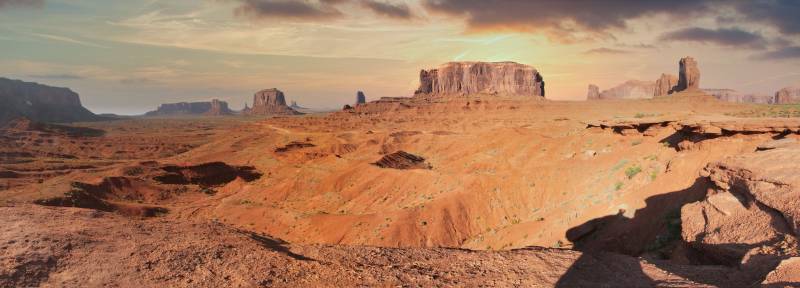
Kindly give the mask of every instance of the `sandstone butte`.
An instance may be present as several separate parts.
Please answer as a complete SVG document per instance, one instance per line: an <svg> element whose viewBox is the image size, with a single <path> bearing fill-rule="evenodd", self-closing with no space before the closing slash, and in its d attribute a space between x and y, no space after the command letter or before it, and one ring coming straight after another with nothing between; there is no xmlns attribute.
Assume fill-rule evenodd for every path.
<svg viewBox="0 0 800 288"><path fill-rule="evenodd" d="M634 80L629 80L609 89L602 91L597 98L587 98L588 100L607 99L645 99L663 96L687 90L692 90L699 89L700 71L696 60L691 57L685 57L679 60L679 77L669 74L663 73L655 82ZM750 96L736 98L746 100L761 101L759 97ZM725 100L729 99L724 97L717 97ZM591 96L591 92L586 96Z"/></svg>
<svg viewBox="0 0 800 288"><path fill-rule="evenodd" d="M545 87L542 75L534 68L530 66L513 62L450 62L433 69L421 70L420 75L420 84L414 95L419 96L458 96L484 94L506 96L528 96L545 97Z"/></svg>
<svg viewBox="0 0 800 288"><path fill-rule="evenodd" d="M276 88L268 89L262 90L254 94L253 99L252 106L243 113L251 115L297 115L302 114L287 106L284 93Z"/></svg>
<svg viewBox="0 0 800 288"><path fill-rule="evenodd" d="M775 93L775 99L774 97L775 104L793 104L800 103L800 87L785 87Z"/></svg>
<svg viewBox="0 0 800 288"><path fill-rule="evenodd" d="M599 88L598 86L593 84L589 84L588 89L587 96L587 100L599 100L600 98L600 93Z"/></svg>
<svg viewBox="0 0 800 288"><path fill-rule="evenodd" d="M537 97L472 97L467 94L378 99L345 111L302 117L208 117L160 119L142 117L65 125L18 118L0 126L0 245L0 287L49 287L122 286L171 287L268 286L279 287L316 286L683 287L798 287L800 275L797 235L800 231L800 176L800 119L763 117L771 107L722 102L697 88L651 99L576 102L534 101ZM254 99L253 106L280 110L286 101L278 90L269 90ZM502 90L492 86L478 93Z"/></svg>
<svg viewBox="0 0 800 288"><path fill-rule="evenodd" d="M364 104L366 103L366 97L363 91L358 91L356 96L356 100L355 105Z"/></svg>

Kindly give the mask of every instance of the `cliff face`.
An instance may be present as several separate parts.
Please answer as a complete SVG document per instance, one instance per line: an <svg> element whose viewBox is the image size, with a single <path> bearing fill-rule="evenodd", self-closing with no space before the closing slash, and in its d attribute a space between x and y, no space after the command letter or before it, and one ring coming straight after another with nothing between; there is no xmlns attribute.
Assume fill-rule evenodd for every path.
<svg viewBox="0 0 800 288"><path fill-rule="evenodd" d="M600 98L599 86L593 84L589 84L588 89L587 96L587 100L599 100Z"/></svg>
<svg viewBox="0 0 800 288"><path fill-rule="evenodd" d="M164 116L187 115L228 115L233 113L230 111L226 102L215 99L210 102L189 102L169 103L160 105L158 109L154 111L147 112L145 116Z"/></svg>
<svg viewBox="0 0 800 288"><path fill-rule="evenodd" d="M800 103L800 87L786 87L776 92L775 97L775 104L793 104Z"/></svg>
<svg viewBox="0 0 800 288"><path fill-rule="evenodd" d="M673 92L678 92L683 91L689 89L695 89L699 88L700 77L700 73L697 62L694 58L690 57L685 57L679 60L679 76L678 83L675 88Z"/></svg>
<svg viewBox="0 0 800 288"><path fill-rule="evenodd" d="M678 77L671 74L662 74L656 82L654 96L664 96L670 94L678 83Z"/></svg>
<svg viewBox="0 0 800 288"><path fill-rule="evenodd" d="M505 96L535 96L544 97L545 93L543 77L536 69L530 66L513 62L450 62L433 69L420 71L420 85L415 94L422 96L461 96L479 94L487 94Z"/></svg>
<svg viewBox="0 0 800 288"><path fill-rule="evenodd" d="M14 118L25 117L31 120L41 122L69 122L98 120L99 117L82 106L79 95L67 88L53 87L30 82L0 78L0 123L4 123Z"/></svg>
<svg viewBox="0 0 800 288"><path fill-rule="evenodd" d="M645 99L653 97L656 86L654 82L646 81L630 80L615 87L602 91L599 96L599 99Z"/></svg>
<svg viewBox="0 0 800 288"><path fill-rule="evenodd" d="M272 88L270 89L266 89L255 93L253 100L253 106L247 112L247 114L256 115L296 115L301 114L286 105L284 93L276 88Z"/></svg>

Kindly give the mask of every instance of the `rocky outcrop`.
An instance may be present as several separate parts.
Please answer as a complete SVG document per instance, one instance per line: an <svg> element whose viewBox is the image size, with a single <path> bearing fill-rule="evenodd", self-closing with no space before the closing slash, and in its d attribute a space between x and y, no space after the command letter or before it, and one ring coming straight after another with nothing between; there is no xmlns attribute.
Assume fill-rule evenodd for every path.
<svg viewBox="0 0 800 288"><path fill-rule="evenodd" d="M653 97L655 89L655 82L634 80L630 80L615 87L602 91L599 96L599 99L647 99Z"/></svg>
<svg viewBox="0 0 800 288"><path fill-rule="evenodd" d="M694 58L690 57L685 57L679 60L679 77L677 85L675 87L674 92L678 92L690 89L698 89L700 80L700 73L697 62Z"/></svg>
<svg viewBox="0 0 800 288"><path fill-rule="evenodd" d="M420 85L414 95L421 96L438 96L442 97L484 94L504 96L530 96L545 97L545 91L543 78L537 70L530 66L513 62L450 62L433 69L420 71Z"/></svg>
<svg viewBox="0 0 800 288"><path fill-rule="evenodd" d="M365 94L362 91L358 91L356 97L356 103L354 104L358 105L361 104L365 104L366 102L366 98Z"/></svg>
<svg viewBox="0 0 800 288"><path fill-rule="evenodd" d="M675 75L669 74L662 74L658 80L656 81L654 95L656 97L660 96L664 96L670 94L678 83L678 79Z"/></svg>
<svg viewBox="0 0 800 288"><path fill-rule="evenodd" d="M775 97L768 95L746 94L730 89L701 89L706 93L713 96L718 99L723 101L741 103L773 104L775 101Z"/></svg>
<svg viewBox="0 0 800 288"><path fill-rule="evenodd" d="M0 78L0 124L21 117L40 122L70 122L99 120L101 118L83 107L78 94L66 88L53 87L30 82Z"/></svg>
<svg viewBox="0 0 800 288"><path fill-rule="evenodd" d="M185 102L161 104L157 110L148 112L144 115L149 116L167 116L190 115L228 115L233 113L228 107L226 102L215 99L209 102Z"/></svg>
<svg viewBox="0 0 800 288"><path fill-rule="evenodd" d="M427 163L423 157L408 153L404 151L398 151L393 153L385 155L385 156L373 164L382 168L405 169L430 169L433 167L428 163Z"/></svg>
<svg viewBox="0 0 800 288"><path fill-rule="evenodd" d="M300 113L289 107L286 104L284 93L276 88L269 89L265 89L254 94L253 105L247 112L247 114L256 115L298 115Z"/></svg>
<svg viewBox="0 0 800 288"><path fill-rule="evenodd" d="M593 84L589 84L588 89L587 96L587 100L599 100L600 98L600 96L599 87Z"/></svg>
<svg viewBox="0 0 800 288"><path fill-rule="evenodd" d="M774 99L775 104L791 104L800 103L800 86L795 87L786 87L776 92Z"/></svg>
<svg viewBox="0 0 800 288"><path fill-rule="evenodd" d="M776 148L740 155L710 164L705 168L704 173L715 185L715 191L710 193L704 201L686 205L681 209L682 229L682 237L690 245L717 263L729 265L740 265L754 271L770 271L782 259L799 254L796 236L800 231L800 177L796 172L800 167L800 145L783 143Z"/></svg>
<svg viewBox="0 0 800 288"><path fill-rule="evenodd" d="M227 115L232 114L232 112L229 108L227 102L222 101L215 99L214 98L211 102L211 106L210 110L205 113L207 115L219 116L220 115Z"/></svg>

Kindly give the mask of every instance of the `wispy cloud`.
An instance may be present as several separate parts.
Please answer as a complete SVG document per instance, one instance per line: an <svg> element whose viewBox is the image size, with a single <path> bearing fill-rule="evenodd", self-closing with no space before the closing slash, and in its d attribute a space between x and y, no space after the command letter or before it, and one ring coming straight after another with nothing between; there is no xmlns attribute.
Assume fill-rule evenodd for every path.
<svg viewBox="0 0 800 288"><path fill-rule="evenodd" d="M90 42L75 39L63 36L49 34L41 33L30 33L30 35L51 40L57 41L79 45L90 47L106 49L109 49L110 47Z"/></svg>

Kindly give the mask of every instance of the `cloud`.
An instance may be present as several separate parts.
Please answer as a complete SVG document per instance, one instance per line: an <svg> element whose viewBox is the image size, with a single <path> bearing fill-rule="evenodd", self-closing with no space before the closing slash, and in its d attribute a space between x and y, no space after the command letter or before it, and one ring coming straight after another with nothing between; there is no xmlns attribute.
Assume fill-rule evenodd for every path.
<svg viewBox="0 0 800 288"><path fill-rule="evenodd" d="M615 55L628 54L632 52L625 50L602 47L600 48L596 48L585 51L584 54L591 55Z"/></svg>
<svg viewBox="0 0 800 288"><path fill-rule="evenodd" d="M736 28L731 28L711 29L696 27L692 27L669 32L661 35L660 40L665 41L675 41L694 42L706 44L714 44L722 46L737 47L760 48L765 48L767 41L761 34L750 32Z"/></svg>
<svg viewBox="0 0 800 288"><path fill-rule="evenodd" d="M76 80L85 79L85 77L80 75L63 73L65 74L35 74L27 75L28 77L35 78L53 80Z"/></svg>
<svg viewBox="0 0 800 288"><path fill-rule="evenodd" d="M412 14L409 8L406 4L392 4L371 0L364 0L360 2L363 7L367 8L377 14L388 17L392 18L401 19L412 19Z"/></svg>
<svg viewBox="0 0 800 288"><path fill-rule="evenodd" d="M39 7L43 6L44 2L44 0L0 0L0 9L1 9L9 7Z"/></svg>
<svg viewBox="0 0 800 288"><path fill-rule="evenodd" d="M650 1L628 0L604 1L562 1L558 0L524 1L445 0L424 0L423 5L430 12L465 18L469 30L475 31L490 30L505 30L544 33L551 39L565 41L599 37L614 38L610 33L614 30L627 28L626 21L645 16L662 14L678 18L686 17L705 12L709 9L708 1L679 0L671 1Z"/></svg>
<svg viewBox="0 0 800 288"><path fill-rule="evenodd" d="M776 50L767 52L760 54L755 57L756 59L771 60L783 60L796 59L800 59L800 46L789 46Z"/></svg>
<svg viewBox="0 0 800 288"><path fill-rule="evenodd" d="M55 35L40 33L30 33L30 35L52 40L69 43L79 45L97 48L109 49L110 47L90 42L75 39L63 36Z"/></svg>
<svg viewBox="0 0 800 288"><path fill-rule="evenodd" d="M756 0L752 1L740 1L734 2L736 10L746 18L751 21L769 24L778 29L780 32L790 34L800 34L800 7L800 1L792 0Z"/></svg>
<svg viewBox="0 0 800 288"><path fill-rule="evenodd" d="M321 1L317 2L284 0L233 0L240 3L234 10L235 16L256 20L283 19L309 20L330 19L342 17L342 13L333 6L333 4L338 4L339 1Z"/></svg>

